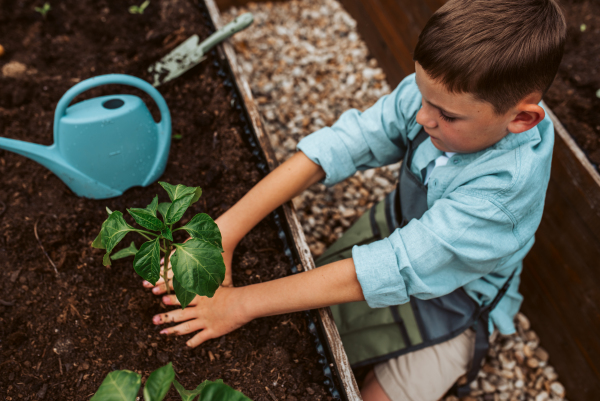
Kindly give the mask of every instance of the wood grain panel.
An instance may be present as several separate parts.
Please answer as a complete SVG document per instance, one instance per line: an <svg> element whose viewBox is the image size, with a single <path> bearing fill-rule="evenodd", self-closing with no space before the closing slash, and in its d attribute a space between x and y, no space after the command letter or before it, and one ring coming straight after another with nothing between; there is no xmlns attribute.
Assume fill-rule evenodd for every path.
<svg viewBox="0 0 600 401"><path fill-rule="evenodd" d="M529 318L544 347L550 352L551 360L567 390L567 398L578 400L597 400L600 393L600 294L600 176L553 113L548 111L556 129L556 141L553 154L552 173L547 194L544 215L536 236L536 243L526 259L522 278L521 291L524 296L523 311Z"/></svg>

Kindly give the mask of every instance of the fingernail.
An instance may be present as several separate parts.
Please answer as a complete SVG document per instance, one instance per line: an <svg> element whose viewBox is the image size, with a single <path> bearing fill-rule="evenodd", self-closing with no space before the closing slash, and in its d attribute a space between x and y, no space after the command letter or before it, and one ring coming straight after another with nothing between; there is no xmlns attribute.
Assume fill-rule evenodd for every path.
<svg viewBox="0 0 600 401"><path fill-rule="evenodd" d="M160 321L160 316L157 315L153 317L153 323L156 324L160 323L161 319Z"/></svg>
<svg viewBox="0 0 600 401"><path fill-rule="evenodd" d="M167 330L163 330L158 333L163 335L167 334Z"/></svg>
<svg viewBox="0 0 600 401"><path fill-rule="evenodd" d="M152 292L156 294L158 294L160 290L159 287L154 287L156 288L153 288Z"/></svg>
<svg viewBox="0 0 600 401"><path fill-rule="evenodd" d="M162 299L163 303L167 305L170 304L170 297L166 296L165 295Z"/></svg>

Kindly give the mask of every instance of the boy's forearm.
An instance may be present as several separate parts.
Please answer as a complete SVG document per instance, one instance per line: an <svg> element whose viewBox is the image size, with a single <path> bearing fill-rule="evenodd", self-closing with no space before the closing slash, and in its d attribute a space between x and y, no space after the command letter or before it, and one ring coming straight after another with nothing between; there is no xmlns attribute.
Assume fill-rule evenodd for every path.
<svg viewBox="0 0 600 401"><path fill-rule="evenodd" d="M325 174L322 168L313 162L302 152L297 153L269 174L255 186L238 202L218 219L217 223L222 231L227 233L225 248L229 244L234 247L257 223L278 207L291 199L313 184L324 178Z"/></svg>
<svg viewBox="0 0 600 401"><path fill-rule="evenodd" d="M355 266L351 258L323 266L317 269L271 281L239 288L238 299L242 313L250 319L323 307L344 303L364 300L362 289L356 275Z"/></svg>

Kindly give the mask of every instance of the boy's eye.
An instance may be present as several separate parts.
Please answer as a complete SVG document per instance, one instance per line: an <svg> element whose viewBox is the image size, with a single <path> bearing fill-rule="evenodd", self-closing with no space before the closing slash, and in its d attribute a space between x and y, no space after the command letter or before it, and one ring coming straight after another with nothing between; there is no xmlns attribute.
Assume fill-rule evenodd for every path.
<svg viewBox="0 0 600 401"><path fill-rule="evenodd" d="M440 113L440 117L447 122L453 122L457 119L456 118L452 117L450 117L441 112Z"/></svg>

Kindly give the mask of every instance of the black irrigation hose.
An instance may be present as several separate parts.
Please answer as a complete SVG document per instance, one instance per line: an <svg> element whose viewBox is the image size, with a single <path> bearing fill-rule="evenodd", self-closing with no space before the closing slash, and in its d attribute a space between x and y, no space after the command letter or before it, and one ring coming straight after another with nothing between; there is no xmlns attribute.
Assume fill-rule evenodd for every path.
<svg viewBox="0 0 600 401"><path fill-rule="evenodd" d="M248 112L244 106L244 102L228 62L223 62L218 56L216 48L209 52L215 60L213 64L218 70L218 76L224 79L223 85L233 92L234 107L238 114L243 130L242 137L251 150L255 164L263 176L268 174L269 170L266 158L260 146L253 130ZM323 373L327 378L324 382L333 398L337 400L344 400L348 399L330 348L325 338L324 330L318 314L313 311L305 311L309 332L314 336L317 352L321 357L318 362L322 365ZM291 273L298 273L297 265L301 262L296 248L289 245L294 243L289 227L284 222L283 209L280 207L272 213L278 231L278 235L283 244L284 252L288 259ZM206 24L212 32L216 30L206 6L202 0L198 5Z"/></svg>

